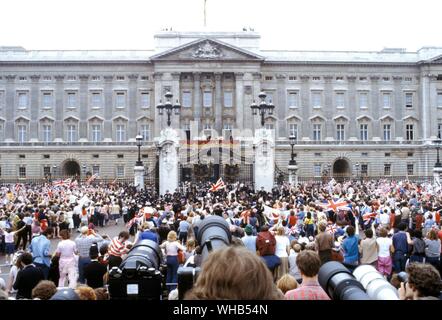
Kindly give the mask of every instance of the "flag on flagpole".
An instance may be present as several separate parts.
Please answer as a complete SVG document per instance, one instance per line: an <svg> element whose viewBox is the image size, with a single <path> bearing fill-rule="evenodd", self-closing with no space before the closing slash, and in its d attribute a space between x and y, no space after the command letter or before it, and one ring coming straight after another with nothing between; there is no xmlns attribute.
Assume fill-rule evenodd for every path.
<svg viewBox="0 0 442 320"><path fill-rule="evenodd" d="M211 192L215 192L219 190L220 189L225 188L225 185L222 179L223 178L219 178L217 182L215 183L217 184L212 184L212 187L208 190Z"/></svg>

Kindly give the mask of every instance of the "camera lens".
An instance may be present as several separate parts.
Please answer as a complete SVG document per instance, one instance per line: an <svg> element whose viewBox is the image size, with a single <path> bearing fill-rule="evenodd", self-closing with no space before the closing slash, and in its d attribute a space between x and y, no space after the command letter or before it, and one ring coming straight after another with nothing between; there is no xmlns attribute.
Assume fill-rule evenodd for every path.
<svg viewBox="0 0 442 320"><path fill-rule="evenodd" d="M398 300L399 298L397 290L371 265L361 265L354 270L353 274L357 280L361 283L369 297L373 300Z"/></svg>
<svg viewBox="0 0 442 320"><path fill-rule="evenodd" d="M229 225L222 217L218 216L209 216L200 221L198 225L197 239L199 244L204 246L202 253L202 260L204 261L209 253L209 249L206 243L209 240L212 250L215 250L229 245L231 241L231 235Z"/></svg>

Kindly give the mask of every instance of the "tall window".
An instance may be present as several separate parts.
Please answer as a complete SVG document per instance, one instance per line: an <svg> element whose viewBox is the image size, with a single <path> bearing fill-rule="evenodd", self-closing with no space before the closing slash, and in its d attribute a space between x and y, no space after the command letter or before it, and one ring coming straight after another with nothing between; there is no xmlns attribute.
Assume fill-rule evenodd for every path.
<svg viewBox="0 0 442 320"><path fill-rule="evenodd" d="M5 102L5 95L4 91L0 91L0 110L3 106L4 108Z"/></svg>
<svg viewBox="0 0 442 320"><path fill-rule="evenodd" d="M407 174L410 175L414 175L414 164L407 164Z"/></svg>
<svg viewBox="0 0 442 320"><path fill-rule="evenodd" d="M292 123L290 124L289 125L289 137L295 137L295 140L297 140L298 136L298 125L293 123Z"/></svg>
<svg viewBox="0 0 442 320"><path fill-rule="evenodd" d="M26 178L26 167L24 166L20 166L19 169L19 177L22 178Z"/></svg>
<svg viewBox="0 0 442 320"><path fill-rule="evenodd" d="M100 173L100 166L98 165L93 165L92 168L92 174L96 174L99 175Z"/></svg>
<svg viewBox="0 0 442 320"><path fill-rule="evenodd" d="M116 172L116 176L119 177L124 177L124 167L123 165L119 165L118 167L117 165Z"/></svg>
<svg viewBox="0 0 442 320"><path fill-rule="evenodd" d="M145 124L140 126L140 133L143 138L144 141L150 141L150 126L149 124Z"/></svg>
<svg viewBox="0 0 442 320"><path fill-rule="evenodd" d="M391 124L384 124L383 127L383 135L384 141L390 141L391 139Z"/></svg>
<svg viewBox="0 0 442 320"><path fill-rule="evenodd" d="M314 176L319 177L317 176L321 176L321 164L314 164Z"/></svg>
<svg viewBox="0 0 442 320"><path fill-rule="evenodd" d="M53 96L52 92L43 92L42 103L42 107L45 108L52 108L53 104Z"/></svg>
<svg viewBox="0 0 442 320"><path fill-rule="evenodd" d="M337 92L336 95L336 107L339 108L344 108L345 106L345 96L343 92Z"/></svg>
<svg viewBox="0 0 442 320"><path fill-rule="evenodd" d="M4 126L2 122L0 122L0 141L3 141L4 139Z"/></svg>
<svg viewBox="0 0 442 320"><path fill-rule="evenodd" d="M437 130L438 136L437 135L438 139L442 139L442 124L440 121L438 124Z"/></svg>
<svg viewBox="0 0 442 320"><path fill-rule="evenodd" d="M27 141L27 126L25 125L19 125L17 126L18 134L18 142L22 143Z"/></svg>
<svg viewBox="0 0 442 320"><path fill-rule="evenodd" d="M368 164L361 164L361 175L367 175L368 173Z"/></svg>
<svg viewBox="0 0 442 320"><path fill-rule="evenodd" d="M274 130L274 124L272 123L265 123L265 129L270 130Z"/></svg>
<svg viewBox="0 0 442 320"><path fill-rule="evenodd" d="M140 104L141 108L146 108L150 107L150 96L149 92L141 92L140 99Z"/></svg>
<svg viewBox="0 0 442 320"><path fill-rule="evenodd" d="M360 124L360 140L365 141L369 140L368 139L368 124Z"/></svg>
<svg viewBox="0 0 442 320"><path fill-rule="evenodd" d="M273 92L266 92L266 102L269 103L274 103Z"/></svg>
<svg viewBox="0 0 442 320"><path fill-rule="evenodd" d="M52 140L52 126L50 125L43 125L43 141L46 142L51 142Z"/></svg>
<svg viewBox="0 0 442 320"><path fill-rule="evenodd" d="M391 106L391 93L387 92L385 92L382 94L383 102L383 108L390 108Z"/></svg>
<svg viewBox="0 0 442 320"><path fill-rule="evenodd" d="M384 166L384 175L386 176L390 176L391 174L391 164L389 163L385 163Z"/></svg>
<svg viewBox="0 0 442 320"><path fill-rule="evenodd" d="M212 107L212 91L204 91L203 94L203 106L206 107Z"/></svg>
<svg viewBox="0 0 442 320"><path fill-rule="evenodd" d="M336 130L337 135L336 140L339 141L344 141L345 139L345 131L344 124L337 124L337 132Z"/></svg>
<svg viewBox="0 0 442 320"><path fill-rule="evenodd" d="M233 107L233 92L231 91L224 91L224 107Z"/></svg>
<svg viewBox="0 0 442 320"><path fill-rule="evenodd" d="M442 107L442 92L438 92L437 95L437 107Z"/></svg>
<svg viewBox="0 0 442 320"><path fill-rule="evenodd" d="M406 127L406 140L409 141L414 140L414 125L412 124L407 124Z"/></svg>
<svg viewBox="0 0 442 320"><path fill-rule="evenodd" d="M126 126L123 124L118 124L116 127L116 140L117 142L121 142L126 141Z"/></svg>
<svg viewBox="0 0 442 320"><path fill-rule="evenodd" d="M75 92L68 92L67 95L67 107L70 108L76 108L77 106L77 93Z"/></svg>
<svg viewBox="0 0 442 320"><path fill-rule="evenodd" d="M97 142L101 141L101 125L97 124L93 125L92 124L91 130L92 128L92 140L93 142Z"/></svg>
<svg viewBox="0 0 442 320"><path fill-rule="evenodd" d="M320 141L321 139L321 124L313 124L313 140L316 141Z"/></svg>
<svg viewBox="0 0 442 320"><path fill-rule="evenodd" d="M366 92L360 92L359 95L359 107L363 109L368 108L368 93Z"/></svg>
<svg viewBox="0 0 442 320"><path fill-rule="evenodd" d="M182 106L186 108L190 108L192 105L192 96L190 91L183 91L182 94Z"/></svg>
<svg viewBox="0 0 442 320"><path fill-rule="evenodd" d="M116 108L125 108L126 106L126 96L125 92L117 92L116 95Z"/></svg>
<svg viewBox="0 0 442 320"><path fill-rule="evenodd" d="M296 92L289 92L287 98L287 103L289 108L294 108L298 107L298 93Z"/></svg>
<svg viewBox="0 0 442 320"><path fill-rule="evenodd" d="M312 95L312 106L315 107L320 107L321 105L322 96L321 92L313 92Z"/></svg>
<svg viewBox="0 0 442 320"><path fill-rule="evenodd" d="M101 108L102 104L102 97L101 92L93 92L91 98L91 107L94 108Z"/></svg>
<svg viewBox="0 0 442 320"><path fill-rule="evenodd" d="M67 137L66 137L68 142L76 142L77 140L77 129L76 125L70 124L71 125L67 125L67 130L66 128Z"/></svg>
<svg viewBox="0 0 442 320"><path fill-rule="evenodd" d="M18 95L18 108L23 109L27 108L28 106L28 93L26 92L19 92Z"/></svg>
<svg viewBox="0 0 442 320"><path fill-rule="evenodd" d="M408 108L412 108L413 106L413 93L409 92L405 93L405 107Z"/></svg>

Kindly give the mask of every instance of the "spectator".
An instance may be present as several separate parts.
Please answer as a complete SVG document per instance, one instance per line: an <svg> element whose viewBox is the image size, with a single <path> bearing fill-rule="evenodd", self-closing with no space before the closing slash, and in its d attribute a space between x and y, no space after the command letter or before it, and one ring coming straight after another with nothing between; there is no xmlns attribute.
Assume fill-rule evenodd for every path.
<svg viewBox="0 0 442 320"><path fill-rule="evenodd" d="M96 300L110 300L109 293L106 288L96 288L95 290Z"/></svg>
<svg viewBox="0 0 442 320"><path fill-rule="evenodd" d="M212 252L204 263L200 274L192 289L186 293L185 300L191 300L278 300L284 298L273 282L272 275L260 258L245 248L236 246L237 247L228 247Z"/></svg>
<svg viewBox="0 0 442 320"><path fill-rule="evenodd" d="M412 245L413 243L408 232L405 232L407 225L402 221L398 226L398 232L394 234L392 239L394 251L393 256L393 268L396 273L401 272L405 270L406 261L408 256L408 245Z"/></svg>
<svg viewBox="0 0 442 320"><path fill-rule="evenodd" d="M42 270L44 276L44 280L48 278L50 262L51 261L50 246L50 240L47 238L53 235L53 230L50 226L44 230L42 234L32 239L29 249L32 254L33 258L34 265Z"/></svg>
<svg viewBox="0 0 442 320"><path fill-rule="evenodd" d="M62 240L58 243L57 248L55 253L59 256L59 274L60 274L58 286L61 287L65 287L65 282L67 276L68 279L69 287L74 289L77 285L77 269L77 250L76 245L74 241L70 240L70 235L68 230L61 230L60 233Z"/></svg>
<svg viewBox="0 0 442 320"><path fill-rule="evenodd" d="M399 291L399 296L401 300L438 300L442 289L441 278L439 273L432 265L416 263L411 263L406 269L408 276L408 280L406 283L402 282Z"/></svg>
<svg viewBox="0 0 442 320"><path fill-rule="evenodd" d="M289 257L289 274L293 276L298 282L299 283L301 283L302 279L302 277L297 265L296 262L297 255L301 252L301 245L299 244L294 240L291 243L291 247Z"/></svg>
<svg viewBox="0 0 442 320"><path fill-rule="evenodd" d="M281 226L277 228L277 233L275 237L276 241L275 255L280 258L280 264L276 270L276 280L280 279L283 275L287 274L289 269L288 262L288 257L290 250L290 242L288 238L285 234L285 228Z"/></svg>
<svg viewBox="0 0 442 320"><path fill-rule="evenodd" d="M356 229L352 226L348 226L346 230L347 236L342 244L342 248L344 252L344 259L343 264L347 266L351 271L358 265L359 261L359 250L358 246L359 236L358 224L356 221Z"/></svg>
<svg viewBox="0 0 442 320"><path fill-rule="evenodd" d="M97 300L97 298L94 289L91 288L91 287L83 285L79 285L75 290L75 291L78 296L80 300Z"/></svg>
<svg viewBox="0 0 442 320"><path fill-rule="evenodd" d="M148 221L144 222L141 228L137 233L135 237L134 243L136 243L141 240L150 240L155 242L158 243L159 239L158 234L152 230L152 222L146 222Z"/></svg>
<svg viewBox="0 0 442 320"><path fill-rule="evenodd" d="M98 260L98 248L96 244L93 244L90 249L90 256L91 262L85 266L84 271L84 275L87 285L93 289L103 287L104 285L104 277L107 273L107 269L105 265L101 264Z"/></svg>
<svg viewBox="0 0 442 320"><path fill-rule="evenodd" d="M283 295L284 294L285 295L287 291L293 290L298 288L298 283L296 279L292 276L289 274L285 274L277 281L277 285L278 289L280 289Z"/></svg>
<svg viewBox="0 0 442 320"><path fill-rule="evenodd" d="M177 235L175 231L170 231L167 237L167 241L165 241L160 247L165 251L166 257L167 269L166 282L175 284L168 285L169 292L176 288L177 278L177 271L179 266L178 255L178 250L186 251L186 249L181 243L177 241Z"/></svg>
<svg viewBox="0 0 442 320"><path fill-rule="evenodd" d="M321 264L319 256L316 252L310 250L306 250L299 253L296 259L296 263L298 267L302 277L302 282L299 288L286 292L285 297L288 300L331 300L319 284L318 281L318 274Z"/></svg>
<svg viewBox="0 0 442 320"><path fill-rule="evenodd" d="M318 230L319 228L319 233L316 237L315 241L317 250L321 261L321 265L331 260L331 251L334 245L334 241L333 236L332 234L326 231L326 222L320 222L319 225Z"/></svg>
<svg viewBox="0 0 442 320"><path fill-rule="evenodd" d="M32 299L32 291L37 284L42 280L44 280L44 276L43 271L39 268L32 264L33 256L29 253L26 252L21 255L20 260L22 266L22 270L17 273L17 277L13 286L14 289L18 291L16 295L17 299Z"/></svg>
<svg viewBox="0 0 442 320"><path fill-rule="evenodd" d="M426 244L425 253L425 262L430 264L434 266L438 271L439 267L440 261L441 246L441 242L437 235L437 231L433 229L428 232L427 237L425 240L425 246Z"/></svg>
<svg viewBox="0 0 442 320"><path fill-rule="evenodd" d="M390 277L392 270L392 262L391 253L394 251L392 239L388 237L388 232L386 228L381 228L379 232L379 236L376 240L378 251L377 269L380 273L386 277Z"/></svg>
<svg viewBox="0 0 442 320"><path fill-rule="evenodd" d="M42 280L36 285L32 291L32 299L35 300L49 300L57 291L57 286L51 281L46 280Z"/></svg>
<svg viewBox="0 0 442 320"><path fill-rule="evenodd" d="M257 250L256 245L256 236L253 235L253 228L250 224L246 225L244 230L245 232L245 236L241 238L242 241L245 247L249 250L254 253L256 253Z"/></svg>
<svg viewBox="0 0 442 320"><path fill-rule="evenodd" d="M425 242L422 238L422 231L420 230L414 230L412 241L413 241L412 250L409 260L410 263L414 262L418 262L422 263L424 262L425 254L425 246L426 246Z"/></svg>
<svg viewBox="0 0 442 320"><path fill-rule="evenodd" d="M127 231L121 231L118 236L113 238L113 239L108 247L108 265L110 270L113 266L119 267L123 259L123 256L128 253L132 245L132 244L127 241L131 237Z"/></svg>
<svg viewBox="0 0 442 320"><path fill-rule="evenodd" d="M362 240L359 246L359 251L361 255L361 259L360 260L361 264L368 264L377 267L378 253L376 237L374 235L374 224L372 224L372 228L370 229L366 229L364 232L366 239Z"/></svg>
<svg viewBox="0 0 442 320"><path fill-rule="evenodd" d="M85 283L84 274L84 267L90 263L89 251L92 244L97 243L101 240L103 240L102 236L98 234L94 233L95 234L88 235L89 229L86 225L81 228L81 235L76 238L75 242L78 252L79 257L78 261L79 283Z"/></svg>

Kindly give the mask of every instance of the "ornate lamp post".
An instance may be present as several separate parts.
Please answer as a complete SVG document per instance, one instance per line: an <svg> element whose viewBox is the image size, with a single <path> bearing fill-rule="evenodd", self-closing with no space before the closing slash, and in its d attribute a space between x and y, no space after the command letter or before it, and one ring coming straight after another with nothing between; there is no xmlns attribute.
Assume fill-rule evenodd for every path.
<svg viewBox="0 0 442 320"><path fill-rule="evenodd" d="M265 100L267 96L265 92L261 92L260 91L259 96L260 101L258 105L254 100L250 107L252 110L252 114L255 115L259 114L261 117L261 126L264 126L265 122L265 116L266 114L271 115L273 114L273 111L275 107L271 100L268 104Z"/></svg>
<svg viewBox="0 0 442 320"><path fill-rule="evenodd" d="M294 136L290 136L289 138L291 149L291 160L290 160L288 165L289 177L289 183L292 185L297 185L298 183L298 177L297 173L298 167L295 159L294 148L294 147L296 143L296 137Z"/></svg>
<svg viewBox="0 0 442 320"><path fill-rule="evenodd" d="M359 177L359 172L360 164L358 163L355 164L356 174L356 179L360 178Z"/></svg>
<svg viewBox="0 0 442 320"><path fill-rule="evenodd" d="M138 149L138 159L136 162L134 169L134 187L135 185L138 190L143 190L144 188L144 177L145 169L141 160L141 153L140 151L142 144L143 137L139 134L135 137Z"/></svg>
<svg viewBox="0 0 442 320"><path fill-rule="evenodd" d="M143 137L139 134L136 137L136 141L138 149L138 159L136 163L136 166L143 166L143 162L141 160L141 155L140 151L142 144Z"/></svg>
<svg viewBox="0 0 442 320"><path fill-rule="evenodd" d="M169 90L165 95L166 101L163 105L161 100L160 99L160 104L157 105L157 109L159 110L159 115L163 115L165 109L168 118L167 121L167 125L169 126L171 125L171 121L170 119L173 112L174 111L175 111L175 115L179 115L181 107L177 99L176 104L172 104L171 100L172 100L173 95Z"/></svg>

